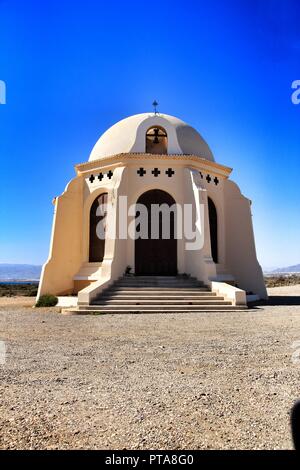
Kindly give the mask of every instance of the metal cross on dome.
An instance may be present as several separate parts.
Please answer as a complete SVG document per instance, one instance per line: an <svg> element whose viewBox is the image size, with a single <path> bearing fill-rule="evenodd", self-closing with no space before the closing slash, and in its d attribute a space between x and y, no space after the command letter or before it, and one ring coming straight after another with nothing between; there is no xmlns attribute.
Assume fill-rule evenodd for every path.
<svg viewBox="0 0 300 470"><path fill-rule="evenodd" d="M152 104L152 105L154 108L154 113L156 116L157 112L157 107L159 103L155 100L154 100Z"/></svg>

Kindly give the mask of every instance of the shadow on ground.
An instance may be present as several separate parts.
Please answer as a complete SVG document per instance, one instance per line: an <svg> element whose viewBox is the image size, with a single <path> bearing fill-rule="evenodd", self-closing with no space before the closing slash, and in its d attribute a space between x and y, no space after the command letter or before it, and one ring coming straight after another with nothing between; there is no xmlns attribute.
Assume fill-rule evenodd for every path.
<svg viewBox="0 0 300 470"><path fill-rule="evenodd" d="M267 302L265 303L268 305L274 305L272 306L281 305L285 306L294 305L299 305L300 307L300 296L285 296L281 295L283 296L269 296L269 298Z"/></svg>
<svg viewBox="0 0 300 470"><path fill-rule="evenodd" d="M300 306L300 296L283 296L285 295L278 296L270 295L267 301L259 301L251 303L248 304L249 308L253 308L252 309L257 307L270 305L273 306Z"/></svg>

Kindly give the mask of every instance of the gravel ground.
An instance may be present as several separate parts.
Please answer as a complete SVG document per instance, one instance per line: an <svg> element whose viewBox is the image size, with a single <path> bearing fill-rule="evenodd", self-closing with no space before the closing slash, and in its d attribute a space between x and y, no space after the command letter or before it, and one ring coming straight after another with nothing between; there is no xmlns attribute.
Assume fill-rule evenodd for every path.
<svg viewBox="0 0 300 470"><path fill-rule="evenodd" d="M57 309L43 309L35 310L19 301L0 304L0 340L5 341L7 349L6 362L0 366L1 381L0 386L0 449L78 449L82 448L115 449L279 449L292 448L289 425L289 412L294 401L300 394L300 364L292 363L292 343L300 339L300 285L287 288L270 289L272 305L257 307L248 311L228 313L120 315L88 316L62 316Z"/></svg>

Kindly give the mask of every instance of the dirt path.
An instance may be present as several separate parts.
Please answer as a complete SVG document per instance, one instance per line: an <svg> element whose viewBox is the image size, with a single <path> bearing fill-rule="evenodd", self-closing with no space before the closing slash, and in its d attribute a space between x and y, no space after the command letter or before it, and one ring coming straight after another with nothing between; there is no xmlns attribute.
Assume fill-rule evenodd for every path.
<svg viewBox="0 0 300 470"><path fill-rule="evenodd" d="M0 447L26 449L62 448L173 449L177 448L256 449L276 449L291 448L289 424L289 412L295 398L300 397L300 365L292 362L293 343L300 339L300 304L259 307L248 312L152 315L63 316L53 310L40 310L9 304L0 306L0 340L5 341L7 349L6 363L0 366L0 417ZM288 289L291 296L300 296L300 286ZM277 288L271 290L272 296L279 296Z"/></svg>

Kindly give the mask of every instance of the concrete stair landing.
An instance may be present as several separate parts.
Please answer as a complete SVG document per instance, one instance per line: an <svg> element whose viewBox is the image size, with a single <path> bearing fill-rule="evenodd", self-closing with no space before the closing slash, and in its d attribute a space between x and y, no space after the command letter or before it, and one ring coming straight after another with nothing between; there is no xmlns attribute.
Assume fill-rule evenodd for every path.
<svg viewBox="0 0 300 470"><path fill-rule="evenodd" d="M246 306L233 306L231 302L213 292L196 279L194 278L182 276L124 276L117 281L109 288L102 292L100 296L94 300L92 304L87 306L79 306L77 310L70 310L62 313L102 314L100 313L170 313L214 311L226 311L243 310L247 308Z"/></svg>

